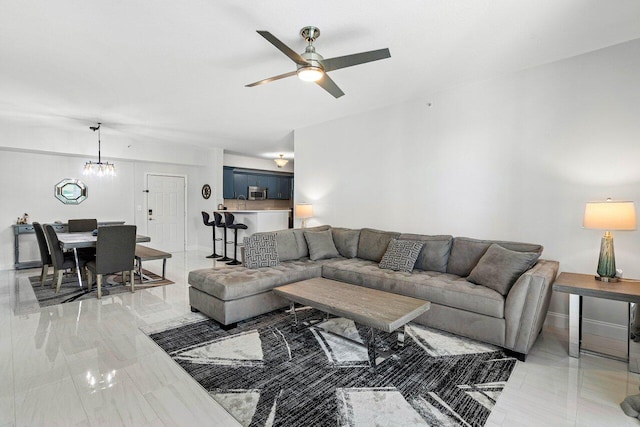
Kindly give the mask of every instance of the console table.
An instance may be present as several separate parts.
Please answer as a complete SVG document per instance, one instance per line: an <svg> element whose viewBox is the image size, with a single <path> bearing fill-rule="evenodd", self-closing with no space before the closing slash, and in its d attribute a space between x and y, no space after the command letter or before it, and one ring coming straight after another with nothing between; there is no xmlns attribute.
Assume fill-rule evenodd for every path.
<svg viewBox="0 0 640 427"><path fill-rule="evenodd" d="M32 224L14 224L12 225L14 237L14 269L23 269L41 267L42 265L41 260L29 261L19 261L19 236L29 234L35 234L35 230ZM54 229L57 233L66 232L68 231L68 223L51 223ZM98 222L98 226L107 225L120 225L125 223L125 221L106 221L104 222Z"/></svg>
<svg viewBox="0 0 640 427"><path fill-rule="evenodd" d="M610 283L598 281L593 275L570 273L563 272L556 279L553 285L553 291L569 293L569 356L580 358L582 333L582 297L586 296L626 302L628 303L628 312L627 335L628 339L627 352L628 371L640 374L640 318L636 318L638 305L640 301L640 281L622 279L618 282ZM612 357L601 353L592 352L603 356Z"/></svg>

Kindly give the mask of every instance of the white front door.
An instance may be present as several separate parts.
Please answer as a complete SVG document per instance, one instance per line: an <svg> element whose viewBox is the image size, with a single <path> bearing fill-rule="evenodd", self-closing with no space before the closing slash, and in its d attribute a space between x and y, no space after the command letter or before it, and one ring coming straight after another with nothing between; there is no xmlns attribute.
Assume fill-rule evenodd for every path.
<svg viewBox="0 0 640 427"><path fill-rule="evenodd" d="M147 179L148 198L147 209L147 232L151 240L148 246L167 252L179 252L185 250L185 178L177 176L158 175L148 174Z"/></svg>

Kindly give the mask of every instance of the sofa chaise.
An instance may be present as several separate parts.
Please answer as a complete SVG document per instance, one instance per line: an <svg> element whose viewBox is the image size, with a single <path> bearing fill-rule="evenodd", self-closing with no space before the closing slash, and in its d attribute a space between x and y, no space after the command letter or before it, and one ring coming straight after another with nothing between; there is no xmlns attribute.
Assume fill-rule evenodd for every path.
<svg viewBox="0 0 640 427"><path fill-rule="evenodd" d="M269 238L274 241L278 259L270 267L254 268L228 266L191 271L188 276L190 305L193 311L199 311L228 327L233 327L235 323L289 305L287 301L275 295L272 288L316 277L323 277L431 301L431 309L415 319L416 323L475 339L505 348L523 360L533 345L542 328L547 312L551 295L551 287L559 267L558 262L538 259L543 249L541 245L502 241L482 240L444 235L433 236L392 232L365 228L358 230L321 226L307 229L292 229L266 233L256 233L250 238ZM380 267L396 261L391 247L409 247L420 248L414 263L403 271Z"/></svg>

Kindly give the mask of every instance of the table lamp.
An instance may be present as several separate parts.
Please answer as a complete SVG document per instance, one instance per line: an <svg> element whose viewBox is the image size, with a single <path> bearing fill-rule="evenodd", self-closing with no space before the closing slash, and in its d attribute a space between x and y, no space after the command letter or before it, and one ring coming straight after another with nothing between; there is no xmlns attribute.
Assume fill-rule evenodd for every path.
<svg viewBox="0 0 640 427"><path fill-rule="evenodd" d="M586 202L583 223L583 228L605 230L605 233L601 240L601 245L596 279L606 282L617 282L613 239L610 230L636 230L636 214L634 202L628 201L614 201L608 198L607 201L599 202Z"/></svg>
<svg viewBox="0 0 640 427"><path fill-rule="evenodd" d="M306 224L306 219L313 217L313 208L311 204L305 203L296 204L295 209L295 216L301 219L302 222L300 227L305 228Z"/></svg>

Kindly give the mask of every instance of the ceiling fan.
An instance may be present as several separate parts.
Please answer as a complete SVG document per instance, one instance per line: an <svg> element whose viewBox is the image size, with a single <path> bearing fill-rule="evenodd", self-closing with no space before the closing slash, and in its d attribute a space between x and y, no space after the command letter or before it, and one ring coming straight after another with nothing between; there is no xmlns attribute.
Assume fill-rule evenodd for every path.
<svg viewBox="0 0 640 427"><path fill-rule="evenodd" d="M300 29L300 35L308 44L303 53L299 54L294 51L277 38L267 31L256 31L263 37L296 63L297 70L275 76L246 85L246 87L252 87L296 75L302 80L314 82L338 99L345 94L327 74L331 71L378 60L389 58L391 54L387 48L327 59L316 53L313 43L320 35L320 30L312 25Z"/></svg>

